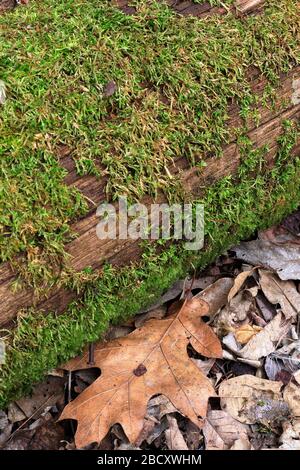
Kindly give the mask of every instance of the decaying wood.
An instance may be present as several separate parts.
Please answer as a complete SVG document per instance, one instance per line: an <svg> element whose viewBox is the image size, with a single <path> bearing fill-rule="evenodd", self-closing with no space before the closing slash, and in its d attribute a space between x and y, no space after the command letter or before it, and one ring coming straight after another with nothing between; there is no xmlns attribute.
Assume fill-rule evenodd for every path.
<svg viewBox="0 0 300 470"><path fill-rule="evenodd" d="M77 238L67 245L66 250L71 255L70 266L78 272L89 265L95 270L100 269L104 262L108 261L114 265L124 265L130 261L138 260L140 255L139 242L130 240L99 240L96 235L96 226L100 219L96 217L96 206L105 200L105 182L92 176L78 177L71 156L66 148L62 152L61 163L68 169L67 184L76 186L88 199L90 208L89 214L72 225L72 230L78 234ZM258 128L252 120L248 120L248 134L254 145L258 147L268 144L269 148L267 159L271 163L276 153L277 147L277 139L282 131L282 121L286 119L296 120L300 118L300 104L296 99L300 90L300 66L281 78L281 84L277 96L277 104L275 108L268 108L260 106L261 121ZM3 263L0 267L0 326L8 325L20 309L35 304L38 308L48 311L62 312L70 301L76 297L75 293L61 288L57 288L51 291L48 297L36 302L31 289L25 289L14 293L11 288L15 275L9 263ZM214 183L224 176L235 173L239 164L239 155L233 131L231 140L224 148L223 155L219 158L207 157L207 166L200 172L194 168L190 168L189 163L183 158L176 162L174 173L179 171L184 185L194 196L198 196L204 188ZM239 113L239 109L236 103L232 103L229 110L230 118L228 124L231 129L239 127L242 123ZM262 96L265 82L253 69L252 74L252 88L258 96ZM145 198L142 202L146 204L151 204L151 198ZM160 196L159 202L163 202L164 198ZM294 151L300 151L300 141L299 146ZM282 110L282 103L286 104Z"/></svg>
<svg viewBox="0 0 300 470"><path fill-rule="evenodd" d="M204 1L200 4L196 4L191 0L159 0L165 2L179 14L184 16L188 16L190 15L198 17L204 17L213 14L225 14L228 10L224 7L214 7L208 2ZM236 0L233 6L233 9L242 14L246 14L258 12L263 8L264 0ZM136 8L130 5L130 0L113 0L112 4L118 7L126 14L136 14Z"/></svg>
<svg viewBox="0 0 300 470"><path fill-rule="evenodd" d="M236 0L234 5L239 11L243 13L247 13L255 11L262 8L264 3L264 0Z"/></svg>
<svg viewBox="0 0 300 470"><path fill-rule="evenodd" d="M56 150L61 162L68 172L66 179L66 184L74 186L86 197L90 211L85 217L75 221L71 226L72 231L78 234L77 238L66 246L66 250L70 255L70 266L77 272L90 265L94 270L100 270L105 260L118 267L139 259L141 254L138 241L126 240L99 240L96 235L96 226L99 220L96 216L96 207L106 199L105 188L106 182L104 177L100 182L96 177L90 176L81 177L77 174L72 156L72 149L63 146ZM247 123L248 135L257 148L268 143L269 151L266 158L271 165L277 149L277 139L282 131L282 121L286 119L296 120L300 118L300 66L281 77L281 84L277 94L277 102L275 108L258 105L258 110L261 117L259 126L249 118ZM183 186L195 197L202 193L204 188L208 187L223 177L235 173L239 164L239 154L233 130L245 125L240 116L238 103L229 103L228 115L229 113L228 127L232 130L231 137L220 158L207 157L207 166L200 172L194 168L190 168L189 162L183 157L176 161L176 165L171 171L181 178ZM19 310L32 305L47 312L52 311L60 312L64 311L70 301L77 297L75 292L56 287L48 293L46 298L36 300L32 289L24 289L16 292L12 291L12 283L16 280L16 275L9 263L1 263L0 268L0 326L10 327ZM168 5L173 8L181 15L191 15L199 17L214 13L220 14L227 13L225 8L213 7L207 2L196 4L191 1L167 0ZM237 0L234 5L236 11L242 14L248 14L262 9L264 0ZM254 67L249 72L249 78L253 91L257 96L262 98L266 81ZM116 5L127 14L134 14L136 10L127 0L113 0L112 4ZM0 0L0 6L12 4L12 0ZM144 198L143 203L147 205L151 203L151 198ZM159 195L158 202L164 202L164 195ZM300 141L295 152L300 150Z"/></svg>

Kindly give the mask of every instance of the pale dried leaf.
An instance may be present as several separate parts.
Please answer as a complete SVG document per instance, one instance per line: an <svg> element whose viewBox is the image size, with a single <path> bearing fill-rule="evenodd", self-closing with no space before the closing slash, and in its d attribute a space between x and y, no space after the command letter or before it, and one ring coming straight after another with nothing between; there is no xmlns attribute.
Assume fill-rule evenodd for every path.
<svg viewBox="0 0 300 470"><path fill-rule="evenodd" d="M158 395L158 396L151 398L149 402L148 403L147 410L147 414L152 417L155 417L157 421L159 421L167 414L176 413L174 412L178 411L167 397L163 395Z"/></svg>
<svg viewBox="0 0 300 470"><path fill-rule="evenodd" d="M233 332L231 332L222 338L222 342L229 350L235 354L238 354L238 352L241 348L241 347L237 342L235 336Z"/></svg>
<svg viewBox="0 0 300 470"><path fill-rule="evenodd" d="M227 300L230 289L232 288L233 282L232 278L228 278L224 277L216 281L216 282L209 286L196 296L199 297L208 303L210 307L209 312L209 316L214 316L221 308L227 304Z"/></svg>
<svg viewBox="0 0 300 470"><path fill-rule="evenodd" d="M9 424L8 417L4 411L0 410L0 431L3 431L8 425Z"/></svg>
<svg viewBox="0 0 300 470"><path fill-rule="evenodd" d="M23 412L18 406L17 404L13 402L8 407L8 417L11 423L15 423L23 420L26 419L26 415Z"/></svg>
<svg viewBox="0 0 300 470"><path fill-rule="evenodd" d="M178 425L177 421L175 417L169 415L168 417L167 415L168 428L165 432L166 441L168 449L171 450L188 450L188 449L187 445L179 428Z"/></svg>
<svg viewBox="0 0 300 470"><path fill-rule="evenodd" d="M281 401L281 389L282 383L261 379L251 375L243 375L222 382L219 388L219 395L221 399L221 408L228 413L235 419L246 424L254 424L258 418L255 414L255 409L258 407L262 408L262 406L270 400L277 403Z"/></svg>
<svg viewBox="0 0 300 470"><path fill-rule="evenodd" d="M278 449L285 450L300 450L300 420L294 420L291 422L285 422L283 425L283 433L280 438L279 441L282 445Z"/></svg>
<svg viewBox="0 0 300 470"><path fill-rule="evenodd" d="M292 416L299 418L300 418L300 385L296 384L291 381L285 388L283 393L283 397L285 401L288 405L290 409Z"/></svg>
<svg viewBox="0 0 300 470"><path fill-rule="evenodd" d="M286 318L295 318L300 311L300 296L293 281L283 281L276 276L276 274L263 270L259 270L260 280L260 284L263 291L268 300L275 305L276 304L280 304L282 310Z"/></svg>
<svg viewBox="0 0 300 470"><path fill-rule="evenodd" d="M237 9L243 13L245 13L251 11L260 6L264 3L264 0L235 0L234 5Z"/></svg>
<svg viewBox="0 0 300 470"><path fill-rule="evenodd" d="M191 358L191 359L204 374L205 375L207 376L210 371L215 363L215 359L202 360L200 359Z"/></svg>
<svg viewBox="0 0 300 470"><path fill-rule="evenodd" d="M231 450L239 450L237 451L246 450L252 450L252 448L248 438L243 438L245 439L239 439L235 441L233 445L230 449Z"/></svg>
<svg viewBox="0 0 300 470"><path fill-rule="evenodd" d="M290 328L291 324L290 320L285 319L282 313L278 313L271 322L268 323L265 328L252 337L248 343L240 350L238 351L238 355L244 358L252 360L258 360L263 357L265 357L274 352L277 346L279 341L287 334Z"/></svg>
<svg viewBox="0 0 300 470"><path fill-rule="evenodd" d="M139 446L141 445L143 441L145 441L149 444L150 444L161 435L165 428L162 423L158 422L157 421L146 416L144 420L143 427L143 428L137 440L136 439L135 445Z"/></svg>
<svg viewBox="0 0 300 470"><path fill-rule="evenodd" d="M243 291L240 292L221 310L214 323L220 333L224 332L229 332L248 321L248 316L249 312L252 307L254 299L249 295L245 295Z"/></svg>
<svg viewBox="0 0 300 470"><path fill-rule="evenodd" d="M7 441L11 436L13 425L14 424L10 423L3 429L0 435L0 445L1 449L2 447Z"/></svg>
<svg viewBox="0 0 300 470"><path fill-rule="evenodd" d="M35 386L33 392L31 396L24 397L16 401L15 403L26 416L28 418L34 415L36 419L44 410L47 406L51 406L57 404L57 402L63 402L64 396L64 390L65 380L59 377L49 376L46 381L39 384Z"/></svg>
<svg viewBox="0 0 300 470"><path fill-rule="evenodd" d="M209 410L203 429L203 433L205 438L205 446L206 450L225 450L230 448L237 439L247 439L248 427L245 425L237 421L224 411L220 410Z"/></svg>
<svg viewBox="0 0 300 470"><path fill-rule="evenodd" d="M276 380L276 376L280 371L284 370L288 372L293 373L300 369L300 341L296 341L288 345L284 346L268 356L266 359L264 366L267 375L270 380Z"/></svg>
<svg viewBox="0 0 300 470"><path fill-rule="evenodd" d="M250 242L242 242L239 246L232 248L238 258L249 263L254 266L264 266L265 268L275 270L282 281L293 279L300 280L300 247L298 243L293 243L280 245L268 240L262 239L258 239Z"/></svg>

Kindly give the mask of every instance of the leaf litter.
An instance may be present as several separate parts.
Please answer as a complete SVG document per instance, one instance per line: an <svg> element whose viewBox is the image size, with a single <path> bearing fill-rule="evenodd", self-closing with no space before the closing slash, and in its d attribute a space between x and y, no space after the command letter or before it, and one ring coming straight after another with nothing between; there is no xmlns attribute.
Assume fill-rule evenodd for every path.
<svg viewBox="0 0 300 470"><path fill-rule="evenodd" d="M300 301L298 268L300 240L300 215L297 211L280 225L260 233L257 240L243 243L218 259L197 278L179 280L154 305L146 308L124 325L110 328L105 338L94 346L93 364L89 364L89 350L50 374L44 382L36 386L30 396L18 400L0 413L0 446L5 449L55 449L94 448L111 450L132 449L179 449L206 450L300 449L300 354L299 321ZM290 257L281 258L283 249ZM77 431L73 425L77 419Z"/></svg>

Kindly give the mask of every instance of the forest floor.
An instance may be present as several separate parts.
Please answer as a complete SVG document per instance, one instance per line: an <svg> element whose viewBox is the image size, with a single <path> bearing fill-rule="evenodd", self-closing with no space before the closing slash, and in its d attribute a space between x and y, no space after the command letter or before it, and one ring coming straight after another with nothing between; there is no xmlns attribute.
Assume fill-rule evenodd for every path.
<svg viewBox="0 0 300 470"><path fill-rule="evenodd" d="M188 449L192 450L203 449L300 449L300 261L300 211L282 221L280 225L259 233L257 239L244 242L219 258L197 277L177 281L156 303L123 325L111 328L102 342L89 349L89 359L83 355L58 369L51 371L43 382L34 387L32 394L10 404L7 409L0 411L0 444L3 449L51 449L70 450L78 448L110 450L133 449ZM130 363L132 369L136 363L133 358L146 348L154 329L158 329L177 311L181 317L185 315L184 309L195 303L196 308L189 311L198 323L203 300L209 304L209 311L204 311L203 324L196 324L193 335L202 341L202 350L194 343L185 344L181 360L180 388L190 391L189 400L196 400L198 392L207 395L208 407L201 426L185 416L190 413L176 408L176 403L185 408L183 401L176 402L177 385L169 380L163 384L169 364L160 362L139 366L125 378L127 382L147 374L152 378L158 376L162 394L156 393L148 402L142 403L143 398L140 390L138 400L133 388L131 398L132 416L145 406L145 415L140 423L133 418L131 425L137 425L137 436L133 440L134 431L127 432L128 420L120 415L120 410L126 408L126 399L109 396L116 413L124 424L124 428L111 416L111 423L101 416L97 430L102 427L101 418L105 421L102 442L95 443L86 428L80 429L76 421L69 419L58 420L69 406L75 404L69 416L92 427L95 410L105 410L109 403L104 398L99 400L100 390L110 389L116 375L123 375ZM110 359L101 357L103 351L109 350L112 344L122 349ZM208 348L221 351L218 359L210 357ZM184 383L188 375L198 388ZM172 353L173 344L168 344L165 350L166 355ZM76 414L76 403L84 405L80 414ZM210 330L199 336L204 325ZM152 347L154 351L158 340L154 338ZM134 356L128 357L124 348ZM208 381L211 388L207 394ZM78 401L87 394L87 399ZM134 349L129 348L133 340ZM106 360L110 361L108 370Z"/></svg>
<svg viewBox="0 0 300 470"><path fill-rule="evenodd" d="M180 188L170 171L181 156L198 169L205 168L204 154L219 155L230 134L226 126L229 101L236 100L244 117L253 111L253 97L248 86L247 71L254 63L271 84L296 64L297 41L293 28L299 19L292 1L285 0L286 9L280 9L268 2L268 14L244 17L231 13L210 18L201 24L188 16L196 11L203 13L212 6L229 11L232 0L201 2L171 2L178 11L183 4L181 20L165 2L119 1L119 10L110 2L67 0L61 3L45 0L0 16L0 149L1 153L0 224L0 262L15 262L14 268L27 287L43 291L45 284L61 286L67 275L77 289L83 281L67 270L66 244L75 236L70 228L73 221L88 213L90 201L76 188L65 181L68 171L62 164L66 156L71 157L76 175L102 177L110 200L125 194L134 201L163 192L171 200ZM47 373L45 380L34 387L32 394L12 402L0 412L0 448L8 450L137 449L153 450L244 449L300 449L300 212L295 212L281 223L234 247L192 278L180 279L154 304L119 326L112 326L100 342L92 345L80 356ZM246 174L248 184L239 186L239 198L235 181L216 187L216 194L225 189L216 203L216 213L211 213L210 236L226 234L226 223L217 235L215 220L229 220L228 232L239 222L244 230L257 228L257 216L251 201L266 200L266 211L282 202L277 174L273 171L272 185L279 190L273 200L266 180L255 172L263 166L261 153L248 151L256 167L246 158L240 172ZM26 357L28 337L32 343L28 347L32 356L51 335L51 328L41 331L38 317L33 336L21 328L11 342L13 354L20 348L19 361ZM77 323L48 315L43 317L51 326L60 327L58 336ZM281 156L284 160L295 143L287 141ZM13 374L6 370L5 380L24 372L15 366ZM232 217L228 201L241 203ZM50 339L55 353L61 345ZM11 6L13 2L0 0L0 5ZM122 280L116 288L122 298ZM106 314L103 328L112 320ZM287 184L290 173L284 173L283 181ZM124 280L132 287L132 276ZM240 221L240 214L252 210ZM133 14L138 2L139 16Z"/></svg>

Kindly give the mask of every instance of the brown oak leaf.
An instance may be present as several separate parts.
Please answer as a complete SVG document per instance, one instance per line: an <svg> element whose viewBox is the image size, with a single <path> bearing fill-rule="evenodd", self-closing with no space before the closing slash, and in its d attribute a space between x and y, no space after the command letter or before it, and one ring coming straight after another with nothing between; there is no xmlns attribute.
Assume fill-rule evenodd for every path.
<svg viewBox="0 0 300 470"><path fill-rule="evenodd" d="M206 415L209 396L215 396L215 391L210 381L193 362L186 353L189 342L197 352L207 357L222 357L221 345L213 330L200 318L209 312L209 305L198 297L182 302L171 315L161 320L152 319L125 337L119 338L107 343L99 342L95 347L94 358L95 366L101 369L101 376L64 409L60 419L77 419L78 426L75 438L76 445L79 449L93 442L99 443L105 436L113 424L118 423L122 426L130 442L135 442L142 430L148 401L153 395L162 394L168 397L179 412L188 418L200 428L203 424L203 419ZM81 357L72 360L63 368L70 371L88 368L88 352Z"/></svg>

